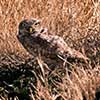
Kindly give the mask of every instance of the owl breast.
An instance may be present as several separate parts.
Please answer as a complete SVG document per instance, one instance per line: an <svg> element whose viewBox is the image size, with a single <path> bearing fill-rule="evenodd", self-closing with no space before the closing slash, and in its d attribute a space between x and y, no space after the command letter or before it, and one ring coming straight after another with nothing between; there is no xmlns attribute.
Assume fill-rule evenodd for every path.
<svg viewBox="0 0 100 100"><path fill-rule="evenodd" d="M40 53L42 57L49 58L55 58L56 56L56 48L54 47L50 47L51 43L50 45L50 42L46 41L46 39L44 39L38 36L37 37L29 36L24 36L22 37L18 36L18 39L23 46L28 52L34 56L38 56L39 54Z"/></svg>

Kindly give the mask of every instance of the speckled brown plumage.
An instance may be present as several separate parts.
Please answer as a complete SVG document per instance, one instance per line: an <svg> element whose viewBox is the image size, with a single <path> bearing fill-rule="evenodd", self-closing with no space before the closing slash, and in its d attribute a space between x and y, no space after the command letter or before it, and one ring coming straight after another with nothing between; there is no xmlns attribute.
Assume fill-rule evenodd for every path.
<svg viewBox="0 0 100 100"><path fill-rule="evenodd" d="M56 35L47 35L46 36L45 31L46 33L45 28L42 28L39 21L35 19L25 19L27 20L23 20L19 25L19 32L17 36L17 37L20 42L29 53L35 56L38 56L38 54L41 54L41 56L44 61L44 62L48 63L48 59L52 61L57 63L62 58L66 59L69 58L73 58L77 59L76 58L85 60L89 59L86 57L81 53L69 47L65 41L60 37Z"/></svg>

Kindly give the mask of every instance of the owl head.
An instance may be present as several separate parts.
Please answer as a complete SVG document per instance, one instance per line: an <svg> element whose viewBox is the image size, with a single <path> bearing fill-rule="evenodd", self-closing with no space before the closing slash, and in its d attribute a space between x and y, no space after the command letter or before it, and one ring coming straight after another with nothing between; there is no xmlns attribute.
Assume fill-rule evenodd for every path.
<svg viewBox="0 0 100 100"><path fill-rule="evenodd" d="M21 21L19 25L19 31L18 35L21 36L28 36L33 34L42 33L46 30L45 29L41 27L41 21L36 19L25 19Z"/></svg>

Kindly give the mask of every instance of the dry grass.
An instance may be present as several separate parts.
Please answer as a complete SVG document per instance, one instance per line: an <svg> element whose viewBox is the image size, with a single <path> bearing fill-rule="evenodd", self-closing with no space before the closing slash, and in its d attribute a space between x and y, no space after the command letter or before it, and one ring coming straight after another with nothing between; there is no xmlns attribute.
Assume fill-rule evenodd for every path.
<svg viewBox="0 0 100 100"><path fill-rule="evenodd" d="M63 100L63 99L60 98L60 96L64 98L64 100L90 100L94 100L95 96L96 88L100 88L100 1L98 0L36 0L0 0L0 53L2 54L6 53L7 54L15 54L24 58L29 55L26 51L17 40L16 36L19 22L23 19L28 18L37 18L41 20L43 24L43 26L47 27L49 31L49 34L56 34L62 37L63 37L70 47L72 47L78 50L88 56L91 60L90 64L87 65L88 69L84 70L83 67L79 67L75 69L76 70L72 72L72 76L70 77L64 77L62 81L64 82L60 83L55 83L59 86L60 86L62 90L55 96L53 96L48 92L51 91L49 87L44 88L42 85L39 85L38 88L39 93L39 97L44 96L45 100ZM94 70L93 68L92 70L91 65L95 66ZM2 100L4 100L3 97ZM59 98L56 97L58 96Z"/></svg>
<svg viewBox="0 0 100 100"><path fill-rule="evenodd" d="M68 0L64 1L66 0L61 1L57 0L50 1L44 0L40 1L42 0L35 1L33 0L27 1L29 0L14 0L16 1L10 0L11 1L5 0L6 1L2 0L0 2L0 23L0 45L2 49L0 49L3 52L9 52L7 51L14 52L19 51L23 52L22 49L16 38L17 31L18 25L21 20L25 18L38 18L42 20L43 26L46 26L51 34L57 34L65 38L68 43L72 46L72 42L77 42L77 41L91 33L90 30L94 31L92 32L98 31L99 33L99 17L100 11L99 13L100 6L99 2L91 0L84 1L78 0L72 1Z"/></svg>

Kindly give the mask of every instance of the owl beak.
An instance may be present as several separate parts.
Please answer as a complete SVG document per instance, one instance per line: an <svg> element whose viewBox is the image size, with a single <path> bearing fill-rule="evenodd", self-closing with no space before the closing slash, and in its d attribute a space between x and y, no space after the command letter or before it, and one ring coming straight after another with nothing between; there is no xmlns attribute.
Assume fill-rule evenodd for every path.
<svg viewBox="0 0 100 100"><path fill-rule="evenodd" d="M36 30L33 32L38 33L46 33L48 31L47 28L39 27L37 27L38 25L41 26L40 23L41 25L41 20L34 19L30 19L28 22L30 25L31 26L34 28L34 25L36 25ZM32 30L33 29L30 29L30 33L33 33Z"/></svg>

